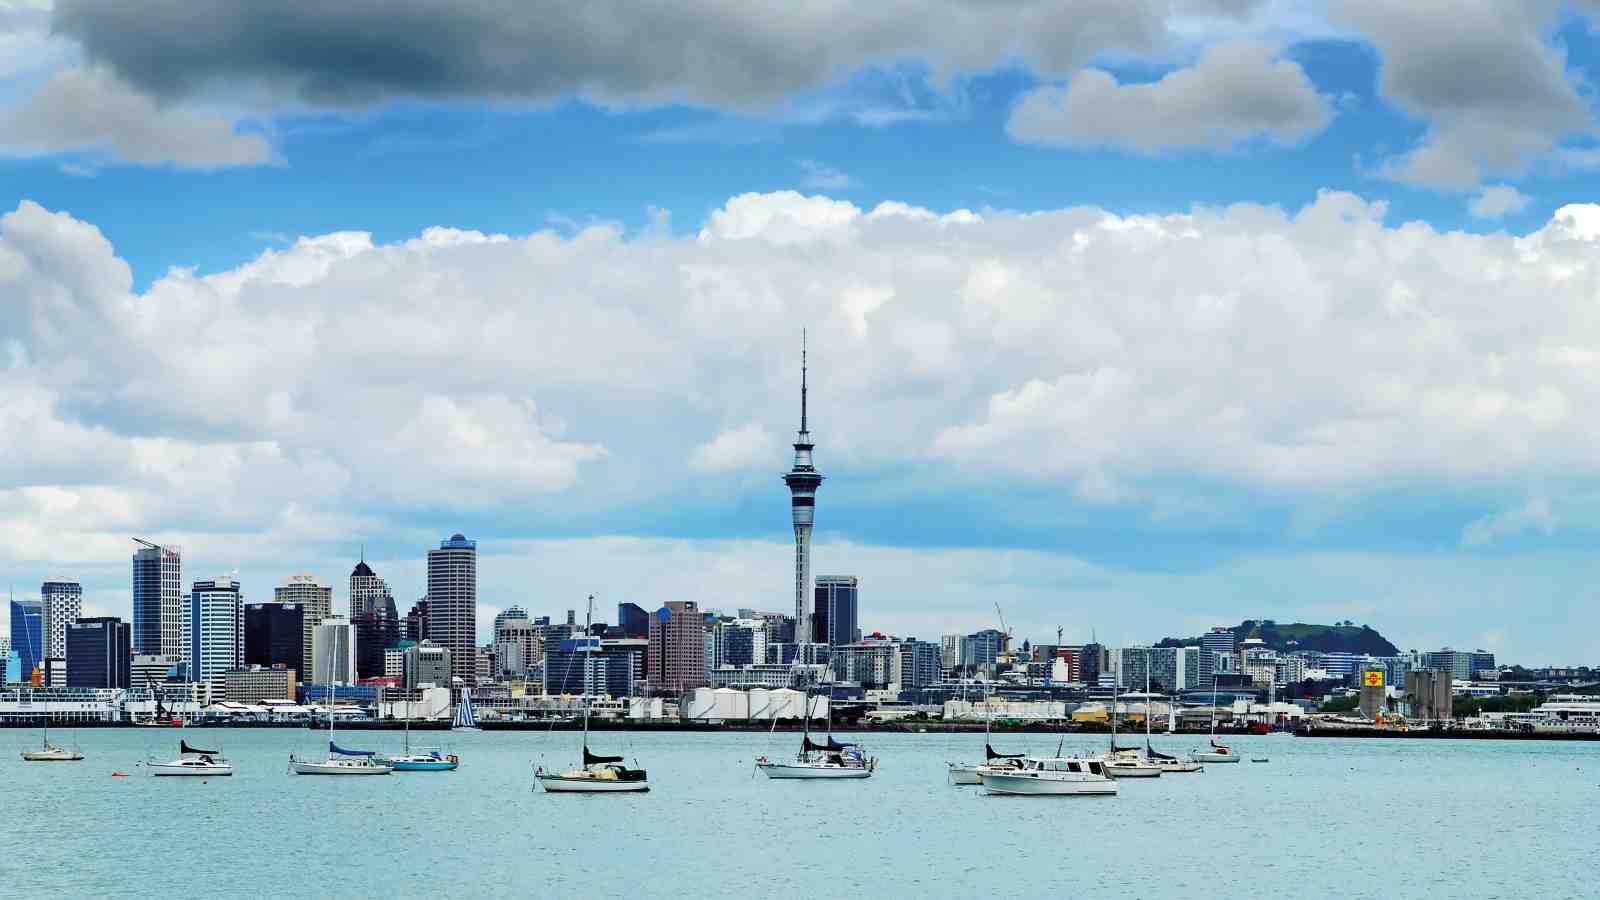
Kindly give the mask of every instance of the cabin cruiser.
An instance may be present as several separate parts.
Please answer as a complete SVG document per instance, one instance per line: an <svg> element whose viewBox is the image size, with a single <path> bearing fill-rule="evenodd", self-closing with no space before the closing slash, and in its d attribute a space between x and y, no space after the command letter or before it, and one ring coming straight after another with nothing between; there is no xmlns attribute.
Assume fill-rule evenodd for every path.
<svg viewBox="0 0 1600 900"><path fill-rule="evenodd" d="M1025 757L1013 768L1002 771L984 771L981 776L985 793L995 795L1035 796L1116 795L1119 787L1110 776L1101 760L1092 758L1058 757Z"/></svg>

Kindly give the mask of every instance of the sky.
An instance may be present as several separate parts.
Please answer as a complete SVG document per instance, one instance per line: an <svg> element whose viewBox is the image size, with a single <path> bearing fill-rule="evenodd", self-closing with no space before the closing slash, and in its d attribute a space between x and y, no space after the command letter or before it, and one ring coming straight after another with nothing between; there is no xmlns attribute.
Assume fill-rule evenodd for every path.
<svg viewBox="0 0 1600 900"><path fill-rule="evenodd" d="M792 611L792 539L785 486L798 420L801 330L808 334L811 427L821 472L813 572L861 577L862 629L928 639L1005 623L1022 639L1143 643L1250 618L1371 624L1404 649L1483 647L1525 665L1600 663L1600 421L1583 412L1600 407L1600 145L1593 71L1600 61L1598 0L935 0L530 4L517 0L237 4L0 0L0 576L24 598L48 578L81 579L88 612L128 616L132 537L182 546L186 582L237 570L250 600L304 570L335 586L335 608L362 553L406 606L424 592L425 551L456 531L480 542L480 637L506 606L559 616L592 593L605 620L619 602Z"/></svg>

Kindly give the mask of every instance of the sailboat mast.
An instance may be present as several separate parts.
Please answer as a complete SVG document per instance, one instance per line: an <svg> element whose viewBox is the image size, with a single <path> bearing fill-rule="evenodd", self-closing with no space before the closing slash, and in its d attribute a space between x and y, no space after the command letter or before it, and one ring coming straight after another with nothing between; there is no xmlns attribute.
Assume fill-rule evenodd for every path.
<svg viewBox="0 0 1600 900"><path fill-rule="evenodd" d="M586 616L586 622L584 644L583 689L584 695L583 746L585 755L587 755L587 735L589 727L590 702L587 691L590 657L592 624L593 594L588 596L588 608Z"/></svg>
<svg viewBox="0 0 1600 900"><path fill-rule="evenodd" d="M1146 674L1145 697L1146 702L1145 719L1147 738L1147 749L1148 751L1151 732L1150 719L1152 710L1150 673L1151 661L1151 652L1149 648L1146 648Z"/></svg>

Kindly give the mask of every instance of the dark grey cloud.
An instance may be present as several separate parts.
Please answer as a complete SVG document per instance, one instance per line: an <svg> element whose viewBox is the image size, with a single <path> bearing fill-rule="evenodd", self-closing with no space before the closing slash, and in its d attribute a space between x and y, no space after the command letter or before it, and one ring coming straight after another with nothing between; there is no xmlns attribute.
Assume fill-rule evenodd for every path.
<svg viewBox="0 0 1600 900"><path fill-rule="evenodd" d="M868 64L920 59L940 73L982 70L1018 58L1046 76L1063 76L1105 51L1157 54L1168 44L1167 22L1174 15L1246 16L1261 0L877 0L867 3L839 0L802 4L756 4L740 0L537 2L533 0L414 0L405 4L372 0L257 0L241 3L190 3L177 0L58 0L53 19L55 32L78 40L89 56L145 90L168 98L220 84L261 83L315 105L363 105L401 96L432 98L485 97L541 100L576 93L607 101L648 102L675 99L739 108L763 107Z"/></svg>

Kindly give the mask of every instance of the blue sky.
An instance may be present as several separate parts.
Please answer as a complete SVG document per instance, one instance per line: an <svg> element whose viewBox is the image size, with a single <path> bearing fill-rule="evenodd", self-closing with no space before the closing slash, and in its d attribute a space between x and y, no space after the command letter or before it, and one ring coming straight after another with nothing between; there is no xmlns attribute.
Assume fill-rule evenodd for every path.
<svg viewBox="0 0 1600 900"><path fill-rule="evenodd" d="M765 10L694 2L649 14L603 2L589 21L524 20L513 3L358 4L325 11L263 2L187 23L162 4L0 0L0 293L9 307L0 431L0 573L26 593L48 575L78 574L97 610L125 614L131 534L184 543L189 579L237 568L254 596L301 568L340 586L360 545L406 601L420 592L422 551L458 529L483 542L485 616L512 603L556 613L585 596L787 609L787 497L779 481L796 416L798 330L812 328L819 466L819 571L862 573L864 626L920 636L987 626L998 601L1024 635L1149 640L1248 617L1369 622L1404 647L1486 646L1525 662L1594 662L1592 543L1600 523L1596 431L1581 415L1600 386L1593 242L1600 239L1592 69L1600 56L1591 3L1181 0L907 3L896 13L837 4Z"/></svg>

